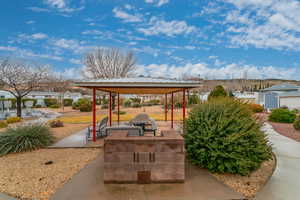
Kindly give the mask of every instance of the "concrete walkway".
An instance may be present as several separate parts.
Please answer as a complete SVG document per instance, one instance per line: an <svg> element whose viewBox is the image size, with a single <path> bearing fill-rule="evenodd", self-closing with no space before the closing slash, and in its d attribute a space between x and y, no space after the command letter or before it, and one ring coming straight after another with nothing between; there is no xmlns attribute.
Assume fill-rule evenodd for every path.
<svg viewBox="0 0 300 200"><path fill-rule="evenodd" d="M270 124L266 124L263 128L269 136L269 138L274 147L274 151L277 157L277 168L274 173L270 180L267 184L257 196L256 199L259 200L293 200L300 199L300 143L291 139L281 135L274 130Z"/></svg>
<svg viewBox="0 0 300 200"><path fill-rule="evenodd" d="M83 147L87 144L86 141L86 136L87 128L82 130L77 133L71 135L65 138L64 138L51 146L49 147L52 148L58 148L79 147Z"/></svg>
<svg viewBox="0 0 300 200"><path fill-rule="evenodd" d="M77 174L50 198L52 200L117 200L191 200L223 200L242 199L244 197L218 181L208 173L208 171L191 165L187 165L186 170L186 182L182 184L179 183L175 184L150 184L146 185L130 184L103 184L103 156L101 155L94 161Z"/></svg>

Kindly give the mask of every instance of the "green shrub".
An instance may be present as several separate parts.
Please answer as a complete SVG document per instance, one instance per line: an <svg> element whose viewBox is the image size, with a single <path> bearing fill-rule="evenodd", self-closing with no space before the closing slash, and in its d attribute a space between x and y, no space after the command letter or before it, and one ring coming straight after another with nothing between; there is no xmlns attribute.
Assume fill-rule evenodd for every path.
<svg viewBox="0 0 300 200"><path fill-rule="evenodd" d="M10 153L14 153L33 150L45 147L50 145L54 142L54 138L50 131L48 127L41 125L28 125L24 126L19 126L15 128L8 128L4 133L0 135L0 155L5 155Z"/></svg>
<svg viewBox="0 0 300 200"><path fill-rule="evenodd" d="M50 105L49 108L56 109L61 107L60 104L52 104L54 105Z"/></svg>
<svg viewBox="0 0 300 200"><path fill-rule="evenodd" d="M45 97L44 102L47 107L49 107L53 105L58 105L59 103L57 99L53 98L46 98Z"/></svg>
<svg viewBox="0 0 300 200"><path fill-rule="evenodd" d="M123 106L126 107L131 107L132 101L130 99L126 99L123 103Z"/></svg>
<svg viewBox="0 0 300 200"><path fill-rule="evenodd" d="M130 106L134 108L139 108L143 106L139 103L134 103Z"/></svg>
<svg viewBox="0 0 300 200"><path fill-rule="evenodd" d="M64 127L64 125L62 121L60 120L54 120L50 121L49 125L51 128Z"/></svg>
<svg viewBox="0 0 300 200"><path fill-rule="evenodd" d="M37 99L23 98L22 101L23 106L25 109L25 103L28 101L33 101L33 107L35 107L37 102Z"/></svg>
<svg viewBox="0 0 300 200"><path fill-rule="evenodd" d="M228 95L224 88L222 87L224 86L219 85L215 87L210 93L208 97L208 101L209 100L213 98L220 97L227 97Z"/></svg>
<svg viewBox="0 0 300 200"><path fill-rule="evenodd" d="M269 116L269 121L275 122L288 123L293 123L296 117L296 114L294 112L287 110L289 109L281 108L276 108L278 109L273 109L270 115Z"/></svg>
<svg viewBox="0 0 300 200"><path fill-rule="evenodd" d="M153 106L155 104L148 102L144 102L146 103L142 103L142 106Z"/></svg>
<svg viewBox="0 0 300 200"><path fill-rule="evenodd" d="M74 100L70 98L66 98L65 100L64 98L64 106L72 106L73 101Z"/></svg>
<svg viewBox="0 0 300 200"><path fill-rule="evenodd" d="M107 99L102 99L102 105L108 105L109 104L109 100Z"/></svg>
<svg viewBox="0 0 300 200"><path fill-rule="evenodd" d="M108 109L109 105L108 107L108 104L105 104L101 106L101 109Z"/></svg>
<svg viewBox="0 0 300 200"><path fill-rule="evenodd" d="M174 105L175 108L182 108L182 102L175 102Z"/></svg>
<svg viewBox="0 0 300 200"><path fill-rule="evenodd" d="M295 120L293 124L293 125L296 130L300 130L300 116L298 116Z"/></svg>
<svg viewBox="0 0 300 200"><path fill-rule="evenodd" d="M187 155L193 164L206 168L212 172L246 175L260 167L262 162L271 158L271 147L268 143L266 136L260 129L260 126L252 116L249 106L231 98L215 98L198 105L192 109L186 122L186 129L185 140Z"/></svg>
<svg viewBox="0 0 300 200"><path fill-rule="evenodd" d="M192 105L199 104L200 103L200 99L196 94L192 94L191 96L190 94L188 101L188 105Z"/></svg>
<svg viewBox="0 0 300 200"><path fill-rule="evenodd" d="M258 104L249 104L250 108L252 111L252 112L256 113L260 113L264 111L264 107Z"/></svg>
<svg viewBox="0 0 300 200"><path fill-rule="evenodd" d="M2 120L0 120L0 130L2 128L6 128L8 125L6 121Z"/></svg>
<svg viewBox="0 0 300 200"><path fill-rule="evenodd" d="M160 104L160 100L156 99L153 99L146 102L149 103L153 105L159 105Z"/></svg>
<svg viewBox="0 0 300 200"><path fill-rule="evenodd" d="M75 102L73 103L72 108L72 109L79 110L81 105L86 104L92 104L91 100L86 98L81 98L79 99Z"/></svg>
<svg viewBox="0 0 300 200"><path fill-rule="evenodd" d="M0 102L3 101L11 101L12 103L12 109L15 109L16 107L16 99L14 98L0 98ZM2 104L1 105L2 107Z"/></svg>
<svg viewBox="0 0 300 200"><path fill-rule="evenodd" d="M129 99L133 102L131 103L141 103L141 98L136 97L135 98L131 98Z"/></svg>
<svg viewBox="0 0 300 200"><path fill-rule="evenodd" d="M34 108L42 108L42 105L35 105Z"/></svg>
<svg viewBox="0 0 300 200"><path fill-rule="evenodd" d="M119 111L119 115L125 115L127 113L124 111ZM113 114L118 114L118 111L114 111Z"/></svg>
<svg viewBox="0 0 300 200"><path fill-rule="evenodd" d="M80 105L79 108L80 112L91 112L92 110L92 105L90 101L89 103L85 103Z"/></svg>
<svg viewBox="0 0 300 200"><path fill-rule="evenodd" d="M10 117L6 119L6 122L9 124L16 123L21 121L21 118L16 116L17 117Z"/></svg>

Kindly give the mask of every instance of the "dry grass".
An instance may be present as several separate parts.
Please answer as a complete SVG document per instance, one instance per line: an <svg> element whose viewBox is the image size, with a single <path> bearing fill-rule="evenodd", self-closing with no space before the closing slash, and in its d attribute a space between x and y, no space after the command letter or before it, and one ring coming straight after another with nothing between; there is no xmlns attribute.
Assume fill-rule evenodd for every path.
<svg viewBox="0 0 300 200"><path fill-rule="evenodd" d="M219 180L243 195L248 198L253 198L256 194L265 184L268 180L276 166L275 159L263 162L260 168L249 175L248 176L244 176L229 174L211 174Z"/></svg>
<svg viewBox="0 0 300 200"><path fill-rule="evenodd" d="M0 164L1 168L0 173L0 192L2 192L15 197L23 199L35 199L44 200L48 199L52 194L75 174L87 164L98 156L101 151L100 149L42 149L37 151L7 155L0 158ZM45 165L46 161L53 161L53 164Z"/></svg>
<svg viewBox="0 0 300 200"><path fill-rule="evenodd" d="M135 117L138 114L143 112L148 114L149 116L158 121L163 121L165 118L164 109L163 111L162 106L150 106L152 107L132 108L122 108L121 106L121 111L125 111L127 113L123 115L120 115L120 121L128 121ZM58 118L65 123L82 124L88 124L92 123L92 112L84 113L77 111L67 111L62 117ZM99 121L103 118L107 116L108 114L107 109L103 110L98 109L97 112L97 121ZM181 109L175 109L174 112L174 121L178 121L182 120L182 113ZM117 115L113 113L113 121L117 121ZM168 114L168 118L170 121L171 117L171 113L169 110Z"/></svg>

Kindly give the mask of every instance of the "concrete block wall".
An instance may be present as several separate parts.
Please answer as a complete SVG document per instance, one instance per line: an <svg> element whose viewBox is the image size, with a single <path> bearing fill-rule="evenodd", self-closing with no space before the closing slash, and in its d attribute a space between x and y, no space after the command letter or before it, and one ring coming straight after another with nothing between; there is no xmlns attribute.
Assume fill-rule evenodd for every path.
<svg viewBox="0 0 300 200"><path fill-rule="evenodd" d="M151 137L147 136L136 136L138 137L127 136L127 133L112 135L106 138L104 142L104 183L167 183L180 182L184 182L185 176L185 169L184 142L182 137L177 132L168 130L162 133L163 136L156 136Z"/></svg>

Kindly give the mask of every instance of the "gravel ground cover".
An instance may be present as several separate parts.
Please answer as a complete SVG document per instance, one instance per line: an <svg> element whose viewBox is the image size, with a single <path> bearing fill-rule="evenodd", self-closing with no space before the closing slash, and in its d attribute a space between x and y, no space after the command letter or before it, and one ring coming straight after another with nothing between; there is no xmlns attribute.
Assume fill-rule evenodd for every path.
<svg viewBox="0 0 300 200"><path fill-rule="evenodd" d="M281 123L267 122L271 124L275 131L279 133L284 136L288 137L299 142L300 142L300 131L297 131L293 126L293 124Z"/></svg>
<svg viewBox="0 0 300 200"><path fill-rule="evenodd" d="M225 184L232 188L236 191L242 194L246 197L249 198L253 198L256 194L265 184L273 173L274 170L276 166L275 158L272 160L266 161L262 163L261 167L247 176L236 175L230 174L215 174L217 173L212 174L212 175Z"/></svg>
<svg viewBox="0 0 300 200"><path fill-rule="evenodd" d="M84 129L89 125L87 124L72 124L64 123L64 127L51 128L51 130L56 139L56 141L58 141L64 138L80 131Z"/></svg>
<svg viewBox="0 0 300 200"><path fill-rule="evenodd" d="M86 165L93 160L101 153L101 149L86 149L43 149L30 152L6 155L7 156L0 157L0 164L1 168L0 173L0 192L22 199L27 199L44 200L49 199L50 195L54 193L59 188L75 174Z"/></svg>

